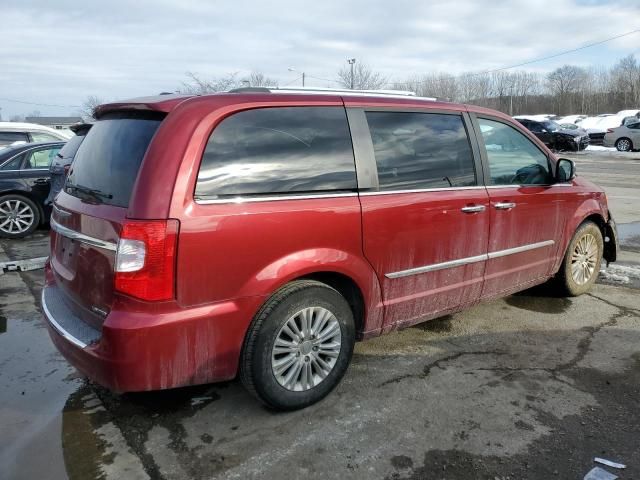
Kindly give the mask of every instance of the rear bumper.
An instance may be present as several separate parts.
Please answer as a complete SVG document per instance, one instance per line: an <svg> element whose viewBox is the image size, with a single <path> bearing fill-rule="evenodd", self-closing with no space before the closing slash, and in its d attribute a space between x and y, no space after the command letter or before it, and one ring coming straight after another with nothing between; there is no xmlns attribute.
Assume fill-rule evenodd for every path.
<svg viewBox="0 0 640 480"><path fill-rule="evenodd" d="M156 390L227 380L235 377L245 333L252 316L246 313L259 306L262 297L254 297L187 309L171 309L169 305L148 305L146 312L137 301L125 298L116 302L113 309L103 324L102 331L97 331L80 320L64 302L63 295L53 283L43 288L42 305L52 341L67 361L92 380L112 390L122 392Z"/></svg>

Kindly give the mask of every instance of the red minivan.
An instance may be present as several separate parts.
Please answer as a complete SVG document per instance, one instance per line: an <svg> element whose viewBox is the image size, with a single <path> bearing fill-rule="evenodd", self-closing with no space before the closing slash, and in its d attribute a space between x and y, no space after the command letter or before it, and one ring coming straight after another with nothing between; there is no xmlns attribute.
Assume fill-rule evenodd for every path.
<svg viewBox="0 0 640 480"><path fill-rule="evenodd" d="M204 96L165 95L107 104L97 108L97 121L78 150L64 189L56 199L51 221L51 252L41 301L53 342L71 364L96 382L118 392L155 390L241 378L248 390L269 406L279 409L301 408L326 396L339 382L349 364L355 342L453 312L548 281L567 295L581 295L595 283L602 258L614 262L617 252L616 230L602 189L575 175L572 161L556 158L543 144L511 118L493 110L384 92L243 89Z"/></svg>

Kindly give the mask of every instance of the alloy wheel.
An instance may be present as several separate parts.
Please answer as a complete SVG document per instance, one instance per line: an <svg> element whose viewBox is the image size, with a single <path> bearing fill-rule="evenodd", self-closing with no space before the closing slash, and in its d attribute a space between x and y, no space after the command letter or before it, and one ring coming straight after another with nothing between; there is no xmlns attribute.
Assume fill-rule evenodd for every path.
<svg viewBox="0 0 640 480"><path fill-rule="evenodd" d="M322 307L308 307L294 314L286 321L277 334L272 350L272 371L278 383L289 391L306 391L316 386L324 380L334 368L341 351L341 330L339 322L332 312Z"/></svg>
<svg viewBox="0 0 640 480"><path fill-rule="evenodd" d="M0 203L0 231L12 235L25 233L32 225L35 218L35 213L31 207L26 203L17 199L9 199Z"/></svg>
<svg viewBox="0 0 640 480"><path fill-rule="evenodd" d="M631 147L631 143L628 139L622 139L618 141L616 146L619 151L629 151Z"/></svg>
<svg viewBox="0 0 640 480"><path fill-rule="evenodd" d="M574 248L571 259L571 272L573 280L579 285L584 285L591 279L594 274L598 259L598 244L593 234L587 233L579 239Z"/></svg>

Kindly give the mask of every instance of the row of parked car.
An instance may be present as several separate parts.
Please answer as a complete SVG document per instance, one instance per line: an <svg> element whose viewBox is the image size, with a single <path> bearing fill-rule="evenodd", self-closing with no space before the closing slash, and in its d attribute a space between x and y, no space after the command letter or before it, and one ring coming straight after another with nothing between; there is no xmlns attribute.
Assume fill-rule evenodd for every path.
<svg viewBox="0 0 640 480"><path fill-rule="evenodd" d="M81 124L71 127L69 136L66 132L39 125L9 122L1 122L0 127L0 237L9 238L21 238L28 235L41 225L49 221L53 199L63 186L67 171L91 124Z"/></svg>
<svg viewBox="0 0 640 480"><path fill-rule="evenodd" d="M572 115L561 117L549 114L529 115L522 115L514 117L550 148L557 151L577 151L586 149L590 145L603 145L607 147L614 147L619 151L631 151L640 147L640 110L624 110L614 114L603 114L591 117L584 115Z"/></svg>

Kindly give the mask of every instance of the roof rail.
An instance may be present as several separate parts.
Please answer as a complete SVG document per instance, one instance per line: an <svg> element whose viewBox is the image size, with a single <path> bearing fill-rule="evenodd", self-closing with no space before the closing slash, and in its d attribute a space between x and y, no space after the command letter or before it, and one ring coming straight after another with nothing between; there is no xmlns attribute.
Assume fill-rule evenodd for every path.
<svg viewBox="0 0 640 480"><path fill-rule="evenodd" d="M243 87L229 90L229 93L287 93L328 95L339 94L354 96L413 97L416 97L415 92L406 90L373 90L334 88L308 87ZM435 101L437 98L429 97L419 97L421 98Z"/></svg>

